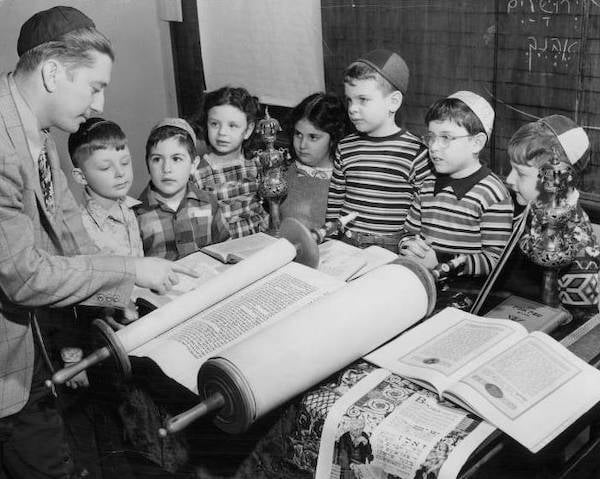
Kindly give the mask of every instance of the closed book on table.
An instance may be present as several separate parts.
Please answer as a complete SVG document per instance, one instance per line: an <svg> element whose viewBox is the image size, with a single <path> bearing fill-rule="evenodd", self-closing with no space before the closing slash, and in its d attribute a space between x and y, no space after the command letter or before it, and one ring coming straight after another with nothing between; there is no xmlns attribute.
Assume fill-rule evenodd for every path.
<svg viewBox="0 0 600 479"><path fill-rule="evenodd" d="M539 331L549 333L562 324L566 323L572 319L571 313L562 307L553 307L539 302L514 295L507 298L484 315L491 318L509 319L520 323L526 328L528 332Z"/></svg>

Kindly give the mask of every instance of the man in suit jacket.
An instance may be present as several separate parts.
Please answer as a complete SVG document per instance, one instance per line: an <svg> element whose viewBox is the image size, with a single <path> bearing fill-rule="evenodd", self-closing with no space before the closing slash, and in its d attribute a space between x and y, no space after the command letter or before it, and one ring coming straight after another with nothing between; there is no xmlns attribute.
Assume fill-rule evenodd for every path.
<svg viewBox="0 0 600 479"><path fill-rule="evenodd" d="M52 137L47 132L51 126L73 133L88 116L101 113L104 103L104 89L109 84L114 56L109 41L95 29L93 22L78 10L68 7L55 7L36 14L23 24L18 41L19 61L14 72L0 75L0 477L21 478L74 477L74 466L64 439L63 427L50 389L44 386L44 380L50 376L46 354L37 322L51 321L69 313L75 304L124 308L129 302L134 284L165 292L177 282L177 272L191 273L188 269L159 258L136 258L96 255L97 251L84 229L77 204L69 190Z"/></svg>

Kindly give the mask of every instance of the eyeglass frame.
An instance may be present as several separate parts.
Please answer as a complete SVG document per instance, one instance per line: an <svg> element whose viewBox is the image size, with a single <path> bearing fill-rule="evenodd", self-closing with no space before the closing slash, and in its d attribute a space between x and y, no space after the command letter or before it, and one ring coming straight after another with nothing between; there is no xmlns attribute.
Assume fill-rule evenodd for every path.
<svg viewBox="0 0 600 479"><path fill-rule="evenodd" d="M421 139L424 143L426 145L429 147L436 139L440 139L442 137L447 137L447 140L440 140L442 148L448 148L450 145L450 143L458 139L472 137L477 135L471 134L457 136L444 134L442 135L438 135L432 132L428 132L428 133L422 136ZM433 136L432 141L427 139Z"/></svg>

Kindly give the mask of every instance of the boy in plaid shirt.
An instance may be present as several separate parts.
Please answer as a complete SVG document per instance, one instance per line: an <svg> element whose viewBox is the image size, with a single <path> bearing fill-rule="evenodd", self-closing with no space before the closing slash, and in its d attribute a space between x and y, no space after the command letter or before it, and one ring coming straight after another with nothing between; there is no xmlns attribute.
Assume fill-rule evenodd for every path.
<svg viewBox="0 0 600 479"><path fill-rule="evenodd" d="M178 118L167 118L156 125L152 130L146 144L146 162L151 178L149 184L139 197L141 204L135 207L145 255L175 260L194 252L207 245L224 241L230 237L228 227L213 195L206 191L200 190L190 179L190 175L197 166L199 159L196 153L196 136L192 128L185 120Z"/></svg>
<svg viewBox="0 0 600 479"><path fill-rule="evenodd" d="M258 100L250 95L244 88L223 87L206 95L203 112L204 128L210 150L201 160L198 169L193 172L194 178L199 187L214 193L227 222L231 237L236 238L267 230L268 225L268 216L258 195L258 177L260 165L257 158L245 158L244 153L244 146L250 139L253 133L259 110Z"/></svg>

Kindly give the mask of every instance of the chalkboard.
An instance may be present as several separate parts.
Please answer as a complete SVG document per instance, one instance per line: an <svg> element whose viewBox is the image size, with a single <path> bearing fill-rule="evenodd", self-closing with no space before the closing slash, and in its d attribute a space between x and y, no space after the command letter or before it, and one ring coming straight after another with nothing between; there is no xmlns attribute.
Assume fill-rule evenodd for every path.
<svg viewBox="0 0 600 479"><path fill-rule="evenodd" d="M345 66L360 54L374 48L383 47L397 51L405 58L411 70L411 79L404 109L404 120L407 128L418 134L424 131L424 116L428 106L437 99L460 89L474 90L489 99L496 111L495 130L490 147L484 158L499 174L506 175L509 167L506 155L506 144L512 133L524 123L554 113L566 115L585 126L592 142L592 159L582 186L585 199L600 205L600 172L599 150L600 104L598 93L600 89L600 0L465 0L461 1L423 0L352 0L322 0L322 13L326 82L331 90L342 92L342 73Z"/></svg>
<svg viewBox="0 0 600 479"><path fill-rule="evenodd" d="M496 112L495 130L489 147L482 157L498 174L507 175L509 167L506 155L506 144L513 132L526 122L554 113L567 115L585 127L592 143L592 158L581 187L586 208L597 209L596 218L600 222L600 57L600 0L321 0L321 10L326 89L343 94L342 76L344 68L361 54L375 48L388 48L398 52L406 59L411 71L410 85L403 109L405 127L417 134L425 132L424 116L428 106L436 100L458 90L466 89L478 92L490 100ZM180 114L189 115L197 110L203 85L199 43L185 39L191 29L198 29L194 0L183 0L184 24L172 24Z"/></svg>

